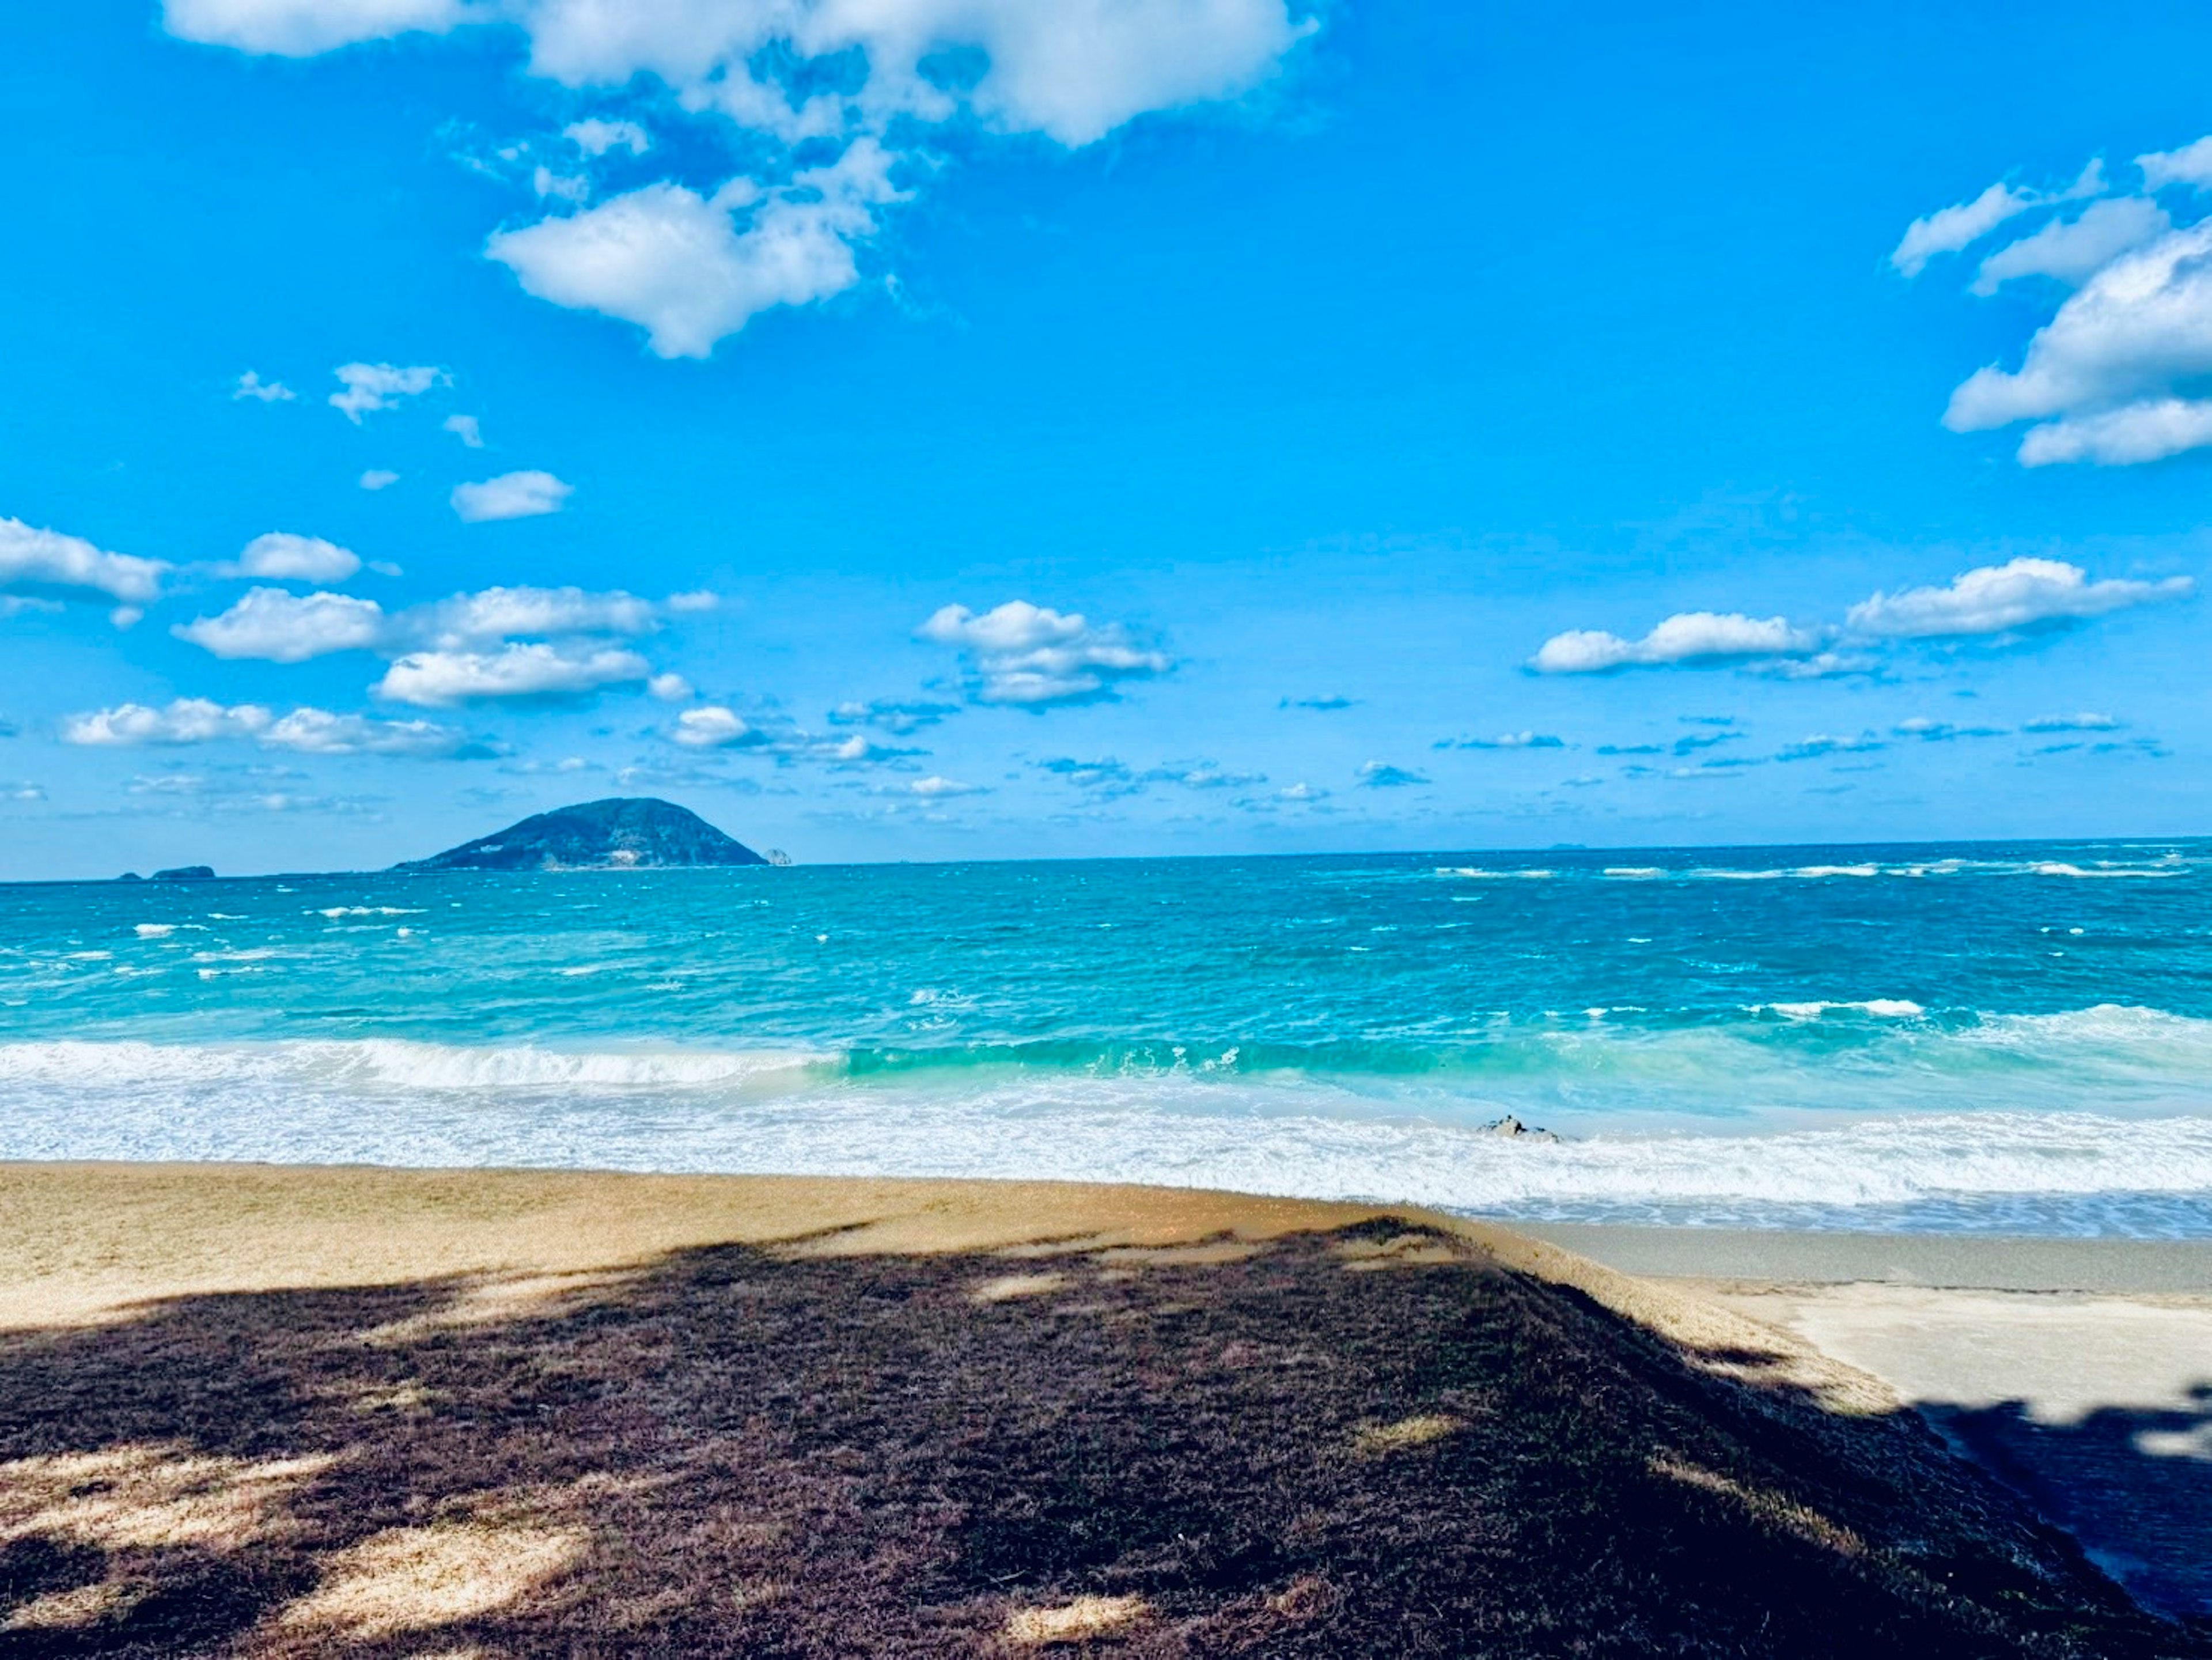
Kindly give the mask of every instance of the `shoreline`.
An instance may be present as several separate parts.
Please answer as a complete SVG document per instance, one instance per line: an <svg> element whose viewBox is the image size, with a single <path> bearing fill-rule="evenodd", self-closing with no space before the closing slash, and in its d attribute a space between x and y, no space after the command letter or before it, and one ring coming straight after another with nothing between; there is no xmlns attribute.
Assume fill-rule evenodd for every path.
<svg viewBox="0 0 2212 1660"><path fill-rule="evenodd" d="M1217 1286L1328 1238L1340 1257L1364 1231L1402 1230L1377 1267L1484 1261L1645 1333L1699 1375L1845 1427L1920 1414L1958 1452L2021 1496L2150 1608L2212 1618L2212 1573L2195 1559L2212 1504L2212 1242L2021 1239L1501 1225L1397 1205L1352 1204L1171 1188L958 1179L646 1175L557 1170L412 1170L359 1165L0 1163L0 1354L100 1341L189 1310L278 1307L323 1298L432 1301L388 1329L431 1334L526 1316L724 1253L853 1277L989 1274L971 1296L1040 1321L1079 1316L1130 1282L1177 1273ZM1079 1271L1100 1289L1054 1316L1046 1303L1070 1296ZM1238 1305L1265 1313L1273 1293L1247 1288ZM0 1458L0 1523L6 1521L6 1461Z"/></svg>

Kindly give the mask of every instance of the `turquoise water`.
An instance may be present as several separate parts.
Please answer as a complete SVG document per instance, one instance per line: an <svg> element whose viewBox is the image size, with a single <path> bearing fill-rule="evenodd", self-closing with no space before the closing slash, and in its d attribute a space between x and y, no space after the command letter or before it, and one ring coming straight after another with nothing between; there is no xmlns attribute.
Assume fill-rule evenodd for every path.
<svg viewBox="0 0 2212 1660"><path fill-rule="evenodd" d="M827 867L721 872L276 878L183 885L0 886L0 1158L220 1158L1066 1177L1407 1200L1510 1217L2203 1237L2212 1227L2212 843L2131 842ZM1481 1128L1508 1113L1565 1138L1505 1140Z"/></svg>

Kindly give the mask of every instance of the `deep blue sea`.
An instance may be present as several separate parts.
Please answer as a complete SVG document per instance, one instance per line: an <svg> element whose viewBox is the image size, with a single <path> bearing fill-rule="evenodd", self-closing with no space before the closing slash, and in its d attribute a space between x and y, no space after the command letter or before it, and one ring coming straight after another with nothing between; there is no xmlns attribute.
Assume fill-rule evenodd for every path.
<svg viewBox="0 0 2212 1660"><path fill-rule="evenodd" d="M239 1159L1073 1177L1410 1201L1510 1218L2212 1237L2212 842L2118 842L889 866L653 873L311 876L182 884L0 885L0 1158ZM1502 1138L1482 1127L1508 1114L1559 1134L1559 1142Z"/></svg>

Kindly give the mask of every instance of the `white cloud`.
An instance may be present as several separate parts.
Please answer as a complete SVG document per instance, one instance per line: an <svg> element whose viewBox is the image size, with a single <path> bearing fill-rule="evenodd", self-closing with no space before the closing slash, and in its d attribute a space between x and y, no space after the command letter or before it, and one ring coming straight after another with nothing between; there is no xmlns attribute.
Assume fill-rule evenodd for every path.
<svg viewBox="0 0 2212 1660"><path fill-rule="evenodd" d="M325 583L342 581L359 572L362 562L350 550L324 539L286 532L269 532L256 538L245 547L235 564L223 568L223 575Z"/></svg>
<svg viewBox="0 0 2212 1660"><path fill-rule="evenodd" d="M1856 634L1870 637L1914 638L1984 635L2093 617L2129 607L2187 596L2194 588L2190 578L2175 577L2156 581L2111 579L2091 582L2081 568L2059 561L2025 557L1963 572L1947 586L1911 588L1893 595L1879 593L1848 611L1845 625Z"/></svg>
<svg viewBox="0 0 2212 1660"><path fill-rule="evenodd" d="M275 722L258 736L264 746L307 754L342 756L362 753L415 758L447 758L484 756L492 752L459 731L422 720L388 721L353 714L341 714L303 706Z"/></svg>
<svg viewBox="0 0 2212 1660"><path fill-rule="evenodd" d="M386 617L376 602L323 591L300 596L276 587L254 587L222 613L173 627L173 635L223 659L297 663L333 653L376 648L386 637Z"/></svg>
<svg viewBox="0 0 2212 1660"><path fill-rule="evenodd" d="M531 70L574 88L626 88L641 75L659 77L684 109L731 121L760 153L758 179L737 179L703 198L670 179L583 212L494 236L487 252L515 269L528 292L564 306L595 310L645 325L662 356L701 356L768 306L808 303L854 285L856 248L878 234L872 205L898 199L880 180L889 161L881 142L965 117L999 134L1038 134L1067 148L1089 144L1145 113L1241 96L1269 78L1316 22L1295 20L1282 0L167 0L172 33L253 52L301 55L416 29L441 33L471 20L512 21L528 37ZM635 122L593 118L568 125L563 134L593 161L619 148L641 155L651 142ZM839 161L791 178L791 147L806 140L840 142ZM584 184L540 168L540 195L580 191ZM728 216L748 208L754 215L742 230ZM848 175L873 174L873 194Z"/></svg>
<svg viewBox="0 0 2212 1660"><path fill-rule="evenodd" d="M684 676L672 672L654 675L647 683L647 692L657 700L672 702L688 701L694 694L694 688Z"/></svg>
<svg viewBox="0 0 2212 1660"><path fill-rule="evenodd" d="M2001 183L1992 185L1972 200L1947 207L1912 222L1889 257L1892 265L1906 277L1917 277L1934 256L1962 251L2003 223L2024 212L2059 202L2102 194L2104 184L2100 163L2093 161L2069 187L2058 192L2038 192Z"/></svg>
<svg viewBox="0 0 2212 1660"><path fill-rule="evenodd" d="M386 469L370 469L361 474L358 483L361 488L369 491L380 491L399 481L400 476L398 472Z"/></svg>
<svg viewBox="0 0 2212 1660"><path fill-rule="evenodd" d="M442 423L442 429L455 435L467 448L477 449L483 448L479 418L471 415L454 414L447 417Z"/></svg>
<svg viewBox="0 0 2212 1660"><path fill-rule="evenodd" d="M62 724L62 738L68 744L99 747L134 747L149 745L180 745L257 736L271 726L273 717L268 708L250 704L228 707L204 698L179 698L161 709L131 702L93 713L67 717Z"/></svg>
<svg viewBox="0 0 2212 1660"><path fill-rule="evenodd" d="M428 366L397 367L392 365L356 362L341 366L333 372L343 385L341 392L331 395L327 402L358 426L364 414L390 408L401 399L417 396L449 379L445 371Z"/></svg>
<svg viewBox="0 0 2212 1660"><path fill-rule="evenodd" d="M665 605L670 612L677 614L691 614L710 612L718 609L721 603L720 595L703 589L673 593L668 596Z"/></svg>
<svg viewBox="0 0 2212 1660"><path fill-rule="evenodd" d="M559 513L574 488L544 471L521 471L456 487L450 499L455 513L466 523L494 521Z"/></svg>
<svg viewBox="0 0 2212 1660"><path fill-rule="evenodd" d="M1605 631L1573 629L1547 640L1528 666L1537 672L1555 674L1604 672L1626 667L1719 664L1811 654L1819 647L1820 635L1792 626L1783 617L1754 618L1742 614L1702 611L1676 614L1663 620L1640 640L1631 641Z"/></svg>
<svg viewBox="0 0 2212 1660"><path fill-rule="evenodd" d="M642 155L651 148L651 138L645 130L636 122L591 118L571 124L563 130L563 136L589 156L598 158L617 148L625 148L635 155Z"/></svg>
<svg viewBox="0 0 2212 1660"><path fill-rule="evenodd" d="M2174 150L2146 154L2136 158L2137 166L2143 171L2147 188L2155 191L2178 183L2202 190L2212 187L2212 135Z"/></svg>
<svg viewBox="0 0 2212 1660"><path fill-rule="evenodd" d="M233 399L252 399L264 402L294 401L298 394L279 381L263 382L256 371L249 370L241 374L234 385Z"/></svg>
<svg viewBox="0 0 2212 1660"><path fill-rule="evenodd" d="M164 0L164 23L169 33L182 39L264 54L305 58L345 46L415 31L441 33L486 13L486 7L463 0Z"/></svg>
<svg viewBox="0 0 2212 1660"><path fill-rule="evenodd" d="M549 701L581 697L611 685L641 683L652 674L645 660L634 652L612 648L568 652L544 643L514 643L495 652L432 651L409 654L396 660L374 690L380 697L419 707L446 708L472 701L501 699Z"/></svg>
<svg viewBox="0 0 2212 1660"><path fill-rule="evenodd" d="M291 663L344 650L466 652L532 636L571 641L592 635L640 636L659 629L660 611L652 602L623 592L593 593L574 587L498 587L387 613L373 601L324 591L301 596L271 587L255 587L222 614L178 626L173 633L222 657Z"/></svg>
<svg viewBox="0 0 2212 1660"><path fill-rule="evenodd" d="M2212 441L2202 402L2187 398L2182 388L2212 373L2212 220L2172 231L2120 255L2090 277L2031 339L2017 373L1985 366L1954 389L1943 421L1954 431L1984 430L2022 421L2045 422L2027 432L2019 458L2028 465L2080 459L2116 464L2155 459Z"/></svg>
<svg viewBox="0 0 2212 1660"><path fill-rule="evenodd" d="M973 667L970 695L976 702L1039 708L1057 705L1115 700L1122 684L1164 676L1176 666L1165 654L1135 644L1121 624L1092 625L1081 614L1064 614L1024 601L1009 601L981 616L961 605L945 605L921 625L918 637L960 650Z"/></svg>
<svg viewBox="0 0 2212 1660"><path fill-rule="evenodd" d="M400 620L408 637L445 650L526 635L612 635L635 636L649 633L658 626L657 611L652 602L623 592L592 593L573 587L550 589L526 587L496 587L409 610Z"/></svg>
<svg viewBox="0 0 2212 1660"><path fill-rule="evenodd" d="M532 186L535 195L541 199L556 199L579 204L589 199L592 191L592 180L586 175L556 173L549 167L541 164L533 168Z"/></svg>
<svg viewBox="0 0 2212 1660"><path fill-rule="evenodd" d="M703 749L762 745L769 741L768 736L727 707L707 706L683 711L678 716L672 734L673 741L686 747Z"/></svg>
<svg viewBox="0 0 2212 1660"><path fill-rule="evenodd" d="M2157 460L2212 444L2212 399L2169 398L2145 400L2112 410L2039 424L2025 434L2016 454L2021 465L2030 467L2081 461L2124 466Z"/></svg>
<svg viewBox="0 0 2212 1660"><path fill-rule="evenodd" d="M492 752L459 732L422 721L383 721L302 706L278 720L266 707L251 704L228 707L209 699L183 698L159 708L132 703L65 719L61 732L65 743L100 747L181 746L206 743L254 739L265 748L299 753L339 756L363 753L423 758L477 757ZM133 793L184 793L197 788L200 781L188 777L138 781Z"/></svg>
<svg viewBox="0 0 2212 1660"><path fill-rule="evenodd" d="M2057 715L2040 717L2022 723L2022 731L2037 733L2074 731L2108 731L2118 729L2124 723L2111 715L2091 712L2082 712L2069 715Z"/></svg>
<svg viewBox="0 0 2212 1660"><path fill-rule="evenodd" d="M0 518L0 593L74 598L97 593L133 608L159 597L161 578L171 568L162 562L105 551L82 538L51 530L36 528L14 518Z"/></svg>
<svg viewBox="0 0 2212 1660"><path fill-rule="evenodd" d="M800 173L793 190L768 195L742 179L708 198L676 183L653 184L572 216L553 217L489 239L487 255L513 269L526 292L567 307L593 310L647 328L650 349L663 358L707 357L719 340L740 331L752 316L775 306L800 305L840 293L859 281L853 245L875 232L874 206L902 198L887 179L890 157L871 140L860 139L836 166ZM733 215L750 216L742 230Z"/></svg>
<svg viewBox="0 0 2212 1660"><path fill-rule="evenodd" d="M1309 803L1327 800L1332 792L1302 781L1277 791L1275 799L1285 803Z"/></svg>
<svg viewBox="0 0 2212 1660"><path fill-rule="evenodd" d="M2030 276L2051 277L2070 286L2081 283L2118 255L2150 241L2171 229L2172 219L2157 204L2143 197L2125 197L2094 202L2072 221L2053 219L2027 237L2006 246L1984 259L1970 291L1983 297L1994 294L2003 283Z"/></svg>
<svg viewBox="0 0 2212 1660"><path fill-rule="evenodd" d="M959 710L957 704L926 700L899 700L878 699L867 702L848 701L829 711L828 721L834 726L870 725L901 737L939 723Z"/></svg>

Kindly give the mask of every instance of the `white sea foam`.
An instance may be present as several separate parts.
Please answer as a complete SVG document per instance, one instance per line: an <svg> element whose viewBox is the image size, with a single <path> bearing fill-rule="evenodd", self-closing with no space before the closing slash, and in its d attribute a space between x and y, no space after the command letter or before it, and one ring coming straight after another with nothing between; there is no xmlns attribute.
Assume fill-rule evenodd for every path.
<svg viewBox="0 0 2212 1660"><path fill-rule="evenodd" d="M1436 875L1464 879L1498 880L1522 879L1548 879L1558 874L1552 869L1537 868L1507 870L1496 870L1471 866L1449 867L1440 866L1436 869Z"/></svg>
<svg viewBox="0 0 2212 1660"><path fill-rule="evenodd" d="M312 913L332 920L351 916L393 916L423 914L422 909L386 906L352 905L322 908Z"/></svg>
<svg viewBox="0 0 2212 1660"><path fill-rule="evenodd" d="M1794 868L1790 873L1796 878L1811 879L1845 877L1853 878L1873 878L1883 873L1881 866L1870 864L1855 865L1816 865Z"/></svg>
<svg viewBox="0 0 2212 1660"><path fill-rule="evenodd" d="M1926 1012L1922 1005L1906 999L1870 999L1853 1000L1820 1000L1751 1006L1753 1012L1769 1009L1789 1018L1802 1020L1816 1019L1831 1012L1853 1012L1888 1018L1902 1018L1923 1016Z"/></svg>
<svg viewBox="0 0 2212 1660"><path fill-rule="evenodd" d="M1491 1104L1470 1098L1452 1113L1404 1111L1318 1083L1276 1086L1194 1067L1141 1076L1032 1073L854 1079L805 1052L605 1051L569 1055L529 1046L483 1049L373 1040L201 1048L72 1042L0 1046L0 1157L245 1159L1032 1177L1162 1183L1311 1196L1382 1199L1518 1216L1644 1216L1717 1222L1819 1221L1829 1225L1970 1225L1993 1213L2137 1231L2203 1227L2212 1206L2212 1111L2129 1117L2073 1111L1872 1114L1760 1133L1611 1132L1541 1146L1501 1140L1479 1127Z"/></svg>
<svg viewBox="0 0 2212 1660"><path fill-rule="evenodd" d="M162 923L141 923L135 925L134 930L137 937L143 939L165 938L175 933L175 925Z"/></svg>

